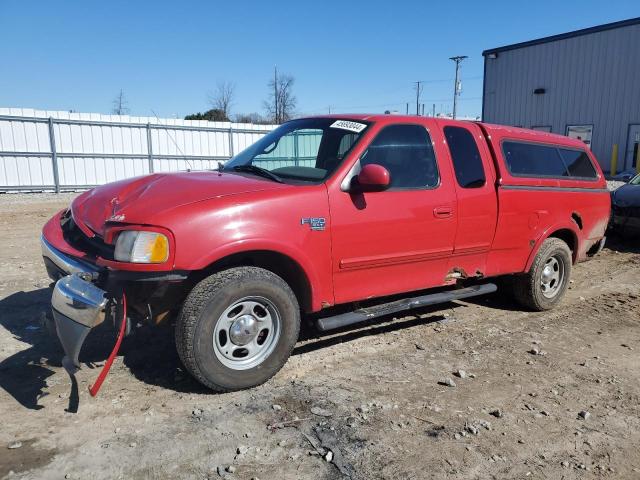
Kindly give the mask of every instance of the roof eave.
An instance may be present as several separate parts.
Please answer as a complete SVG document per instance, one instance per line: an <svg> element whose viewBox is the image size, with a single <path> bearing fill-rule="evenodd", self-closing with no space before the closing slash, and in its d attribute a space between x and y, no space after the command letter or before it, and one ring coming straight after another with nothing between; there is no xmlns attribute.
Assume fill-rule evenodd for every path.
<svg viewBox="0 0 640 480"><path fill-rule="evenodd" d="M640 24L640 17L624 20L596 26L578 30L527 41L489 49L483 51L482 55L486 57L488 55L527 47L576 37L600 32L634 25Z"/></svg>

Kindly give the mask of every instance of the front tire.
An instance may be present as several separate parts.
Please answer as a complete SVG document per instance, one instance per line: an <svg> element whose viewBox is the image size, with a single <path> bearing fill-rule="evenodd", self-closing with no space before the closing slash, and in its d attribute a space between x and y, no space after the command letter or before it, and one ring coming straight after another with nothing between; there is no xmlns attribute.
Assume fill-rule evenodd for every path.
<svg viewBox="0 0 640 480"><path fill-rule="evenodd" d="M536 311L543 311L552 309L560 302L565 293L569 283L572 265L572 254L567 244L559 238L548 238L542 244L528 273L515 277L513 284L513 290L516 300L524 306Z"/></svg>
<svg viewBox="0 0 640 480"><path fill-rule="evenodd" d="M179 356L186 369L202 384L215 391L222 392L238 390L256 386L265 382L278 372L286 362L298 338L300 325L300 309L295 295L287 283L279 276L267 270L255 267L236 267L213 274L196 285L185 300L176 324L176 345Z"/></svg>

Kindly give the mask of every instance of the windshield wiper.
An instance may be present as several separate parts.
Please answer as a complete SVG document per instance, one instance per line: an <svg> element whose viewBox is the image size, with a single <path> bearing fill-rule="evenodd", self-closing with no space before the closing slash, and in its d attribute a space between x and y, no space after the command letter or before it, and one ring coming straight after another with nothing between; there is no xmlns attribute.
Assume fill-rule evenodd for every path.
<svg viewBox="0 0 640 480"><path fill-rule="evenodd" d="M254 165L249 164L247 165L237 165L231 168L234 171L252 173L259 176L270 179L279 183L284 183L282 179L268 170Z"/></svg>

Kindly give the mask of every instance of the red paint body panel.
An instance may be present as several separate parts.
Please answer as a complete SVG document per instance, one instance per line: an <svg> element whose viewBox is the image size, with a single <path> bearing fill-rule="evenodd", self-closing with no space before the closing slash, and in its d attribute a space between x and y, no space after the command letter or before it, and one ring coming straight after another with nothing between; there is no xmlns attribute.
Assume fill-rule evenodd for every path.
<svg viewBox="0 0 640 480"><path fill-rule="evenodd" d="M42 233L49 243L62 252L73 257L92 263L96 263L96 258L86 252L84 252L75 248L64 239L60 224L61 218L65 210L62 210L57 213L48 221L44 225Z"/></svg>
<svg viewBox="0 0 640 480"><path fill-rule="evenodd" d="M455 215L456 201L452 172L441 142L437 142L437 127L432 119L418 117L400 123L423 125L429 132L432 138L440 175L440 184L432 189L400 190L376 192L354 193L342 191L338 181L328 186L331 215L331 225L335 303L341 303L415 290L441 285L448 271L449 260L453 251L457 224ZM384 121L378 121L369 131L352 156L354 160L362 154L369 142L383 128L394 121L394 117L384 117ZM451 215L440 218L434 213L436 209L451 210ZM343 169L335 178L341 180L349 173Z"/></svg>
<svg viewBox="0 0 640 480"><path fill-rule="evenodd" d="M149 175L113 183L83 193L74 200L71 207L74 220L86 235L110 241L110 228L160 229L170 235L170 261L157 265L129 264L96 258L70 245L62 235L59 212L44 226L43 234L55 248L69 255L119 270L164 270L199 271L230 255L256 250L276 252L293 260L305 274L311 289L311 311L318 311L324 306L445 285L455 281L452 271L483 277L527 271L543 239L562 229L571 233L576 241L575 261L583 259L589 248L603 237L609 217L610 201L603 174L589 151L599 176L595 181L512 177L506 169L500 142L512 139L585 149L581 142L557 135L486 124L420 117L385 115L333 115L335 119L365 120L371 123L361 139L329 179L317 185L286 185L246 174L203 172ZM345 191L344 184L361 155L383 126L400 123L424 125L431 137L440 174L440 184L432 189L379 191L357 193ZM463 189L457 183L443 128L450 125L469 129L481 154L487 181L482 188ZM325 218L324 229L313 230L302 218ZM580 218L580 226L571 216Z"/></svg>
<svg viewBox="0 0 640 480"><path fill-rule="evenodd" d="M456 268L470 276L474 276L478 274L486 275L488 255L494 239L496 229L498 206L496 188L496 172L484 134L478 126L472 123L464 123L448 120L437 120L440 131L444 139L444 127L453 126L465 128L472 134L482 158L486 179L486 183L481 188L462 188L454 179L457 201L457 229L454 250L455 255L449 268ZM449 150L445 149L448 163L452 164Z"/></svg>

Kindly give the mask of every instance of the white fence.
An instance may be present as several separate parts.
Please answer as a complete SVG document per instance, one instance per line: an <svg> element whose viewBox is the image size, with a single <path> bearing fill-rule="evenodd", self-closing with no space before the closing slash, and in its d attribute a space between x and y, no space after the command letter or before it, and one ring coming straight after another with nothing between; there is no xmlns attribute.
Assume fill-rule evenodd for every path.
<svg viewBox="0 0 640 480"><path fill-rule="evenodd" d="M138 117L11 108L0 108L0 192L15 191L56 191L80 189L130 177L156 172L215 169L218 161L224 161L253 143L273 129L276 125L262 125Z"/></svg>

